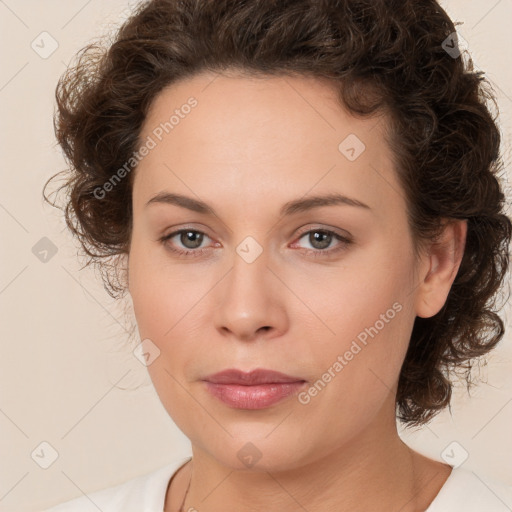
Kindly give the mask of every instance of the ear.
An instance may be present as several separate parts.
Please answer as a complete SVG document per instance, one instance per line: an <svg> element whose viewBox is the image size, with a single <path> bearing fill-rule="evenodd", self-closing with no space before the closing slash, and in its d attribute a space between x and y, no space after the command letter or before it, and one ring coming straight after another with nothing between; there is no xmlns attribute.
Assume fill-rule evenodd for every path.
<svg viewBox="0 0 512 512"><path fill-rule="evenodd" d="M439 312L445 303L460 266L464 252L467 232L467 220L451 220L446 223L440 237L430 244L423 257L420 267L420 283L416 290L415 307L417 316L425 318L433 316Z"/></svg>

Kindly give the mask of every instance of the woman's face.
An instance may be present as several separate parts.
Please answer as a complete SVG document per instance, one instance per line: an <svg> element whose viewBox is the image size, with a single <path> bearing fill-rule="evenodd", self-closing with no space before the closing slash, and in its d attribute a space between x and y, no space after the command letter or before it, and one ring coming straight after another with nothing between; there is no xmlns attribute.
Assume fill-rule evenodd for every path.
<svg viewBox="0 0 512 512"><path fill-rule="evenodd" d="M129 258L129 287L140 334L148 353L148 370L164 407L195 447L229 467L242 468L249 455L262 468L284 469L304 464L395 427L394 394L417 311L419 276L429 268L414 259L404 195L393 169L390 152L384 140L384 119L355 119L338 106L334 91L325 83L309 78L254 78L218 76L204 73L166 88L155 100L139 137L147 148L133 178L133 230ZM304 382L287 387L279 384L273 390L294 391L275 403L253 400L237 405L220 400L203 379L222 370L235 368L246 372L259 368L278 371ZM158 194L175 194L186 199L149 202ZM311 198L337 194L341 200L329 203ZM229 398L237 387L220 392ZM164 242L161 238L184 229ZM195 208L200 201L208 207Z"/></svg>

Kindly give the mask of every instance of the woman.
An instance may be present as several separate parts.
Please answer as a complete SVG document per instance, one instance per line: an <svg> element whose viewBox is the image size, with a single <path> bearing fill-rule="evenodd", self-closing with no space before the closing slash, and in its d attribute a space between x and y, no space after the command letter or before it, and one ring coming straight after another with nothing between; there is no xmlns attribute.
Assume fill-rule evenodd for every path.
<svg viewBox="0 0 512 512"><path fill-rule="evenodd" d="M422 426L451 402L450 374L495 347L505 331L494 303L508 267L511 223L504 213L504 197L498 182L500 136L485 99L489 93L484 79L458 50L454 24L435 1L313 0L154 0L140 5L104 53L91 45L57 85L56 135L70 163L66 220L93 263L110 256L113 267L101 262L107 289L114 296L128 291L133 301L143 358L163 406L192 443L193 458L50 510L157 511L402 511L506 511L505 485L496 496L471 471L427 458L407 446L397 435L396 418L408 426Z"/></svg>

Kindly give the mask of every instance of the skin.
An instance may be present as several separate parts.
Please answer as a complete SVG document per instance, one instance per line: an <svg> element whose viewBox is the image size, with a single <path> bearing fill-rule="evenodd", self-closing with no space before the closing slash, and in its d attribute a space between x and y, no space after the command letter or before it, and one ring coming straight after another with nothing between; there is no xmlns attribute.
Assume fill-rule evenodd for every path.
<svg viewBox="0 0 512 512"><path fill-rule="evenodd" d="M398 436L395 415L395 397L398 379L416 316L434 316L445 302L462 257L466 233L465 221L448 223L439 243L430 246L416 259L407 219L405 200L385 140L386 117L356 119L338 104L333 88L322 80L303 77L250 77L237 74L202 73L165 88L155 99L139 136L142 141L192 95L199 104L140 161L133 182L133 229L128 261L129 288L141 339L150 338L161 354L147 367L156 390L169 415L192 442L193 461L181 467L169 485L164 512L176 512L191 481L184 509L202 512L270 510L347 511L383 510L404 512L425 510L449 476L451 467L412 451ZM307 380L310 387L345 353L360 333L377 322L396 302L403 307L307 405L292 396L263 410L237 410L229 407L207 393L202 378L227 368L269 368ZM365 203L370 209L341 204L325 206L283 217L278 212L286 202L306 196L336 192ZM215 209L216 215L197 213L173 204L145 204L162 190L202 200ZM337 147L350 134L355 134L367 147L355 161L349 161ZM256 240L263 252L250 264L235 249L248 235ZM199 249L179 235L164 243L158 239L179 229L192 229L205 234ZM316 228L351 236L352 244L344 245L333 236L322 246L307 234ZM262 455L255 467L246 467L236 455L248 442L254 444ZM207 250L202 254L180 257L169 249ZM325 251L342 247L329 256Z"/></svg>

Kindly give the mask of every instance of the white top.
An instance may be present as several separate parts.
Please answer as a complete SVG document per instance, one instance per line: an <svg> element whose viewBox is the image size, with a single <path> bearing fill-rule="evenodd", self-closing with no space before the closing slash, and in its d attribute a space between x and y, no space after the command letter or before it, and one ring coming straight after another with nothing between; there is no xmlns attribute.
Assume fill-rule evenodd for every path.
<svg viewBox="0 0 512 512"><path fill-rule="evenodd" d="M153 472L134 478L116 486L90 493L48 509L43 512L104 512L164 512L164 506L166 491L171 478L189 459L171 463ZM478 475L472 471L461 468L454 468L438 494L425 512L512 512L512 486Z"/></svg>

